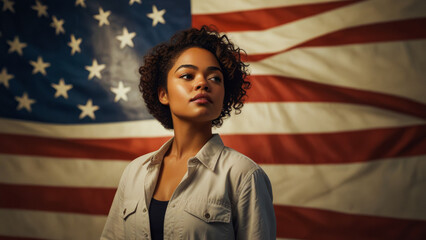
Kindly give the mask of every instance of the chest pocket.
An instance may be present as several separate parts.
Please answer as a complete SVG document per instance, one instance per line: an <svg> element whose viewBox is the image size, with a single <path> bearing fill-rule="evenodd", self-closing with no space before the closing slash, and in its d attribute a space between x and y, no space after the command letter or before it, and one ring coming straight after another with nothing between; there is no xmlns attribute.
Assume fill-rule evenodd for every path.
<svg viewBox="0 0 426 240"><path fill-rule="evenodd" d="M123 208L121 213L123 220L127 220L127 218L131 215L133 215L136 211L138 205L138 201L125 201L123 205Z"/></svg>
<svg viewBox="0 0 426 240"><path fill-rule="evenodd" d="M184 211L202 220L207 223L218 222L226 223L230 223L231 219L231 208L227 206L219 204L202 201L188 201L185 206Z"/></svg>

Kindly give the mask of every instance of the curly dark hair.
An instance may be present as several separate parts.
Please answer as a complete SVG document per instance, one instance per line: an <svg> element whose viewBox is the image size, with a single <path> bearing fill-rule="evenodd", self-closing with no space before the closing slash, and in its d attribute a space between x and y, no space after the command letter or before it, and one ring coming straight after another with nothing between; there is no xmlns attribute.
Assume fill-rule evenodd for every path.
<svg viewBox="0 0 426 240"><path fill-rule="evenodd" d="M222 110L220 116L211 121L213 126L220 127L223 122L223 118L230 117L233 107L236 114L240 114L246 95L246 91L251 87L251 83L246 80L248 73L248 65L241 61L241 55L246 52L233 44L226 35L221 35L211 27L203 26L199 29L193 28L178 32L167 42L162 43L154 47L148 54L144 56L144 63L139 69L139 73L141 74L139 87L146 105L150 113L167 129L173 129L173 123L169 106L161 104L158 98L158 90L160 86L167 90L167 77L168 73L177 59L183 51L192 47L197 47L205 49L209 51L216 57L221 68L224 78L224 86L225 92Z"/></svg>

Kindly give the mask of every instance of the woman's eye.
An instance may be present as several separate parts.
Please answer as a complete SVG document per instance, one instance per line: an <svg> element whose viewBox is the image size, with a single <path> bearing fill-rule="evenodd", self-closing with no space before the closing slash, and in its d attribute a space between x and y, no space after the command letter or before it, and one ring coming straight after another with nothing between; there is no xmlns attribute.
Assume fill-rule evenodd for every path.
<svg viewBox="0 0 426 240"><path fill-rule="evenodd" d="M215 77L211 77L210 79L216 82L220 82L223 80L218 76L213 76Z"/></svg>
<svg viewBox="0 0 426 240"><path fill-rule="evenodd" d="M188 80L193 78L191 74L182 74L180 77L180 78L185 79L187 79Z"/></svg>

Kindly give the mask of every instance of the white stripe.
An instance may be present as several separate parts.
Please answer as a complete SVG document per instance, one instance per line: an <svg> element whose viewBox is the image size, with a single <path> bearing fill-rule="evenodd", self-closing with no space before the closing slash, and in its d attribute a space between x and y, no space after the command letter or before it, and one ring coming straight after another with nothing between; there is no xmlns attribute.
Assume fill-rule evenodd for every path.
<svg viewBox="0 0 426 240"><path fill-rule="evenodd" d="M376 1L364 1L344 7L328 11L324 13L265 30L257 31L228 32L227 34L230 39L249 54L255 54L272 53L282 51L314 38L339 30L361 25L414 18L426 16L426 1L396 1L390 2L387 0L378 0Z"/></svg>
<svg viewBox="0 0 426 240"><path fill-rule="evenodd" d="M418 118L383 109L360 105L335 103L251 103L245 105L240 115L233 115L230 119L226 119L222 127L213 130L223 134L243 134L268 133L281 134L308 133L320 133L348 131L379 128L396 127L425 124L426 121ZM3 133L26 134L41 136L64 138L96 138L147 137L162 136L165 131L158 123L158 127L149 129L144 125L144 121L140 121L137 125L133 122L129 123L100 124L80 125L54 125L20 121L13 121L4 119L0 119L0 125L4 126L0 131ZM167 133L172 136L172 131Z"/></svg>
<svg viewBox="0 0 426 240"><path fill-rule="evenodd" d="M422 103L426 103L426 95L424 91L426 88L426 83L425 79L426 73L426 58L424 53L426 52L426 40L415 40L413 41L378 43L355 45L349 45L330 47L316 47L296 49L282 54L277 55L261 61L250 63L250 67L253 75L277 75L297 78L327 84L395 95L418 101Z"/></svg>
<svg viewBox="0 0 426 240"><path fill-rule="evenodd" d="M23 237L43 239L99 239L106 220L106 216L87 215L79 214L59 213L39 211L0 209L0 235L4 236Z"/></svg>
<svg viewBox="0 0 426 240"><path fill-rule="evenodd" d="M209 14L229 12L242 11L254 10L266 8L280 7L297 5L308 4L313 4L325 2L343 1L345 0L260 0L256 1L238 0L228 1L230 0L217 0L213 1L199 0L191 0L191 14Z"/></svg>
<svg viewBox="0 0 426 240"><path fill-rule="evenodd" d="M216 130L220 133L225 134L252 134L261 133L284 134L307 133L321 133L349 131L368 129L406 126L426 123L426 121L413 117L382 109L365 106L348 104L328 103L252 103L246 105L240 115L232 116L229 121L225 121L223 126Z"/></svg>
<svg viewBox="0 0 426 240"><path fill-rule="evenodd" d="M95 124L57 124L43 123L20 120L13 120L4 118L0 118L0 133L5 133L14 134L42 136L60 138L97 138L104 139L102 138L139 137L153 137L170 136L174 133L165 129L164 129L158 121L154 120L146 120Z"/></svg>
<svg viewBox="0 0 426 240"><path fill-rule="evenodd" d="M129 162L125 161L99 160L81 159L59 158L0 154L0 183L15 184L49 186L76 187L97 187L114 188L118 186L119 180L124 169Z"/></svg>
<svg viewBox="0 0 426 240"><path fill-rule="evenodd" d="M261 165L270 179L273 187L274 197L274 204L318 208L347 213L411 219L426 220L426 155L420 156L399 158L363 163L311 165Z"/></svg>

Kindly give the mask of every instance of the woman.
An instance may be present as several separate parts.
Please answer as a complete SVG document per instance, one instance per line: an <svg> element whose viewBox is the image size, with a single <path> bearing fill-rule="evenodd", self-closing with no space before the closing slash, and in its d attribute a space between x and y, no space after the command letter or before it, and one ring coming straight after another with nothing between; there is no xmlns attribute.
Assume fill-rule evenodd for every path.
<svg viewBox="0 0 426 240"><path fill-rule="evenodd" d="M233 108L238 114L243 105L243 100L250 85L245 79L247 66L240 60L240 49L235 47L226 36L222 36L206 27L199 29L191 29L175 34L169 42L158 45L144 58L144 64L140 69L140 89L149 111L165 128L174 130L174 137L162 146L158 151L144 155L131 162L125 170L120 181L101 239L275 239L276 226L272 200L272 192L269 179L261 168L247 157L230 148L225 147L218 134L212 134L212 127L221 125L224 117L229 117Z"/></svg>

